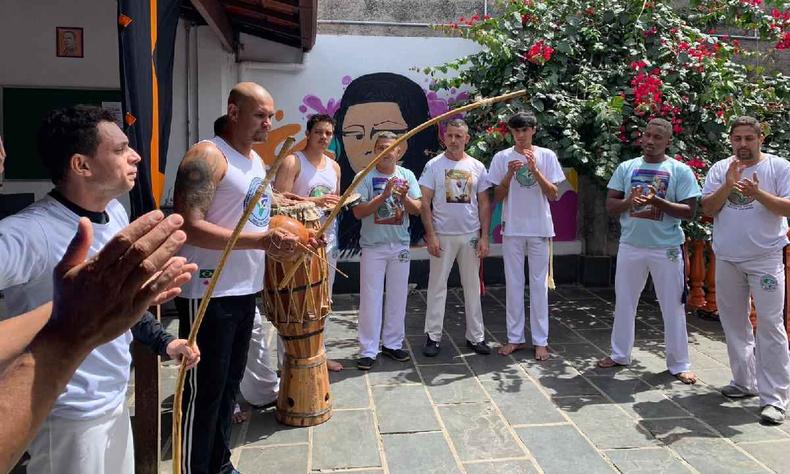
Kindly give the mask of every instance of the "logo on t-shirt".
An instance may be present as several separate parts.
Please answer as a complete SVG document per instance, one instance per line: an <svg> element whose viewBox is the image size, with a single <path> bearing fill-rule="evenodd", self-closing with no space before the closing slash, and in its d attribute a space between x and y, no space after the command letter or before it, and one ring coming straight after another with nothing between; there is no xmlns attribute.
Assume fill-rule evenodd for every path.
<svg viewBox="0 0 790 474"><path fill-rule="evenodd" d="M647 195L652 192L649 187L650 185L655 190L655 194L661 198L665 198L667 193L671 174L668 171L648 169L635 169L631 177L631 188L636 187L640 190L642 195ZM661 221L663 217L663 211L652 205L647 205L633 208L630 212L630 217L648 219Z"/></svg>
<svg viewBox="0 0 790 474"><path fill-rule="evenodd" d="M327 186L323 184L317 184L311 188L309 192L308 197L321 197L325 195L331 194L331 189Z"/></svg>
<svg viewBox="0 0 790 474"><path fill-rule="evenodd" d="M454 169L445 169L445 189L446 203L471 203L472 183L473 185L472 174L470 171Z"/></svg>
<svg viewBox="0 0 790 474"><path fill-rule="evenodd" d="M400 199L393 194L376 211L374 215L374 224L397 225L402 225L404 221L405 209L404 205ZM384 177L373 177L372 182L374 195L382 194L386 186L389 179Z"/></svg>
<svg viewBox="0 0 790 474"><path fill-rule="evenodd" d="M255 206L248 219L250 223L259 227L265 227L268 225L270 217L270 205L268 192L264 192ZM263 180L259 176L252 179L243 203L243 209L246 209L249 202L257 191Z"/></svg>
<svg viewBox="0 0 790 474"><path fill-rule="evenodd" d="M728 201L731 208L744 209L751 208L750 204L755 200L755 198L746 196L736 189L733 189L728 196Z"/></svg>
<svg viewBox="0 0 790 474"><path fill-rule="evenodd" d="M532 187L536 184L536 180L533 173L529 169L526 165L520 168L516 173L515 178L518 183L523 187Z"/></svg>

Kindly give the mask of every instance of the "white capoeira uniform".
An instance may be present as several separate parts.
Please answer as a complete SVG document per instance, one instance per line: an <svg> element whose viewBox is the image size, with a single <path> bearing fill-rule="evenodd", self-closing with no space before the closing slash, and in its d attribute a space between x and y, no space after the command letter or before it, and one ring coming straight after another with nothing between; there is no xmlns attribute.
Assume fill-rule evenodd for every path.
<svg viewBox="0 0 790 474"><path fill-rule="evenodd" d="M496 153L492 160L488 178L492 186L498 186L506 175L509 161L520 160L526 164L511 179L508 193L504 201L502 216L503 234L503 257L506 281L506 311L509 343L520 344L525 342L524 326L525 322L524 301L524 256L529 260L530 324L532 343L536 346L547 346L549 331L548 302L548 290L549 248L550 240L555 234L548 200L531 172L527 169L526 158L512 147ZM566 179L554 151L533 145L534 155L537 167L545 178L556 185Z"/></svg>
<svg viewBox="0 0 790 474"><path fill-rule="evenodd" d="M615 285L616 297L614 322L611 340L612 350L610 358L618 364L630 364L635 335L635 319L638 302L649 273L652 278L664 322L667 366L671 374L688 372L690 367L684 298L685 282L683 250L684 234L680 226L681 220L668 215L657 208L650 205L627 211L620 215L621 234L616 267ZM619 164L608 185L609 189L622 192L627 196L635 186L641 186L644 194L648 193L648 185L652 185L657 191L658 196L670 202L679 202L700 196L700 190L692 171L688 166L670 157L659 163L647 163L640 157Z"/></svg>
<svg viewBox="0 0 790 474"><path fill-rule="evenodd" d="M775 214L759 202L733 191L718 214L714 217L713 236L713 248L716 255L716 291L719 315L725 334L733 378L731 383L746 392L759 394L761 406L771 405L785 411L790 395L790 356L788 352L788 340L783 320L783 308L785 299L784 248L788 243L787 235L788 225L786 217ZM755 165L743 170L742 176L750 179L756 173L762 190L779 197L790 198L790 161L768 154L762 154L763 158ZM714 164L707 175L703 190L704 196L713 193L724 184L727 169L734 156ZM754 301L757 313L756 340L749 318L750 309L749 298L750 294Z"/></svg>
<svg viewBox="0 0 790 474"><path fill-rule="evenodd" d="M388 349L401 349L405 335L405 314L408 292L408 283L410 264L410 251L409 216L403 203L393 196L372 214L362 219L360 234L360 300L358 330L361 357L377 358L380 342ZM363 180L358 189L363 202L368 202L383 192L389 178L396 177L409 183L408 197L420 200L421 194L417 180L412 171L397 165L393 175L386 175L374 170ZM386 302L384 296L386 280Z"/></svg>
<svg viewBox="0 0 790 474"><path fill-rule="evenodd" d="M485 167L479 160L467 155L457 161L449 159L443 153L427 162L419 181L420 186L433 191L432 208L433 226L442 249L439 257L430 256L430 269L428 286L425 331L432 341L439 342L442 336L447 290L447 280L454 263L457 259L464 296L466 323L466 339L474 344L485 340L484 325L480 298L479 259L477 255L477 246L480 236L481 225L479 215L477 194L490 188Z"/></svg>
<svg viewBox="0 0 790 474"><path fill-rule="evenodd" d="M119 473L130 474L134 473L134 455L131 426L125 402L131 362L129 346L132 341L132 331L126 331L123 335L94 349L85 359L74 374L27 450L31 457L26 472L33 474ZM0 286L4 291L9 315L23 314L51 300L53 292L52 272L64 254L77 228L80 216L52 195L48 195L20 212L0 221ZM93 229L93 238L89 255L94 255L117 233L128 225L128 216L119 202L114 200L107 205L106 222L98 222L91 217Z"/></svg>

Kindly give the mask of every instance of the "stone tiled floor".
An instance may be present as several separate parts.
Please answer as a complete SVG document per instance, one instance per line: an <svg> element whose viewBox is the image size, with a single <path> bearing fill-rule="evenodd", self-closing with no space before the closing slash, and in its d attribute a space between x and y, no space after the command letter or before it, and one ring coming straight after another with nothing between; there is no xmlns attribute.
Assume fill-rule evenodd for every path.
<svg viewBox="0 0 790 474"><path fill-rule="evenodd" d="M790 472L790 423L778 428L759 424L757 400L730 401L720 396L716 389L729 381L726 351L720 324L688 316L692 363L701 380L696 386L684 386L665 371L661 317L655 300L645 298L639 307L633 366L602 371L593 362L608 353L613 304L611 290L589 290L576 286L560 288L551 294L551 360L539 364L527 350L505 357L475 355L464 346L463 304L459 290L449 292L442 353L434 359L422 357L425 292L414 292L409 296L406 347L412 354L412 361L404 364L381 358L368 373L355 369L357 295L338 296L327 326L329 356L344 363L347 369L331 376L334 417L320 426L298 429L278 425L271 410L254 412L250 420L234 429L233 461L244 474L261 473L353 472L358 473L517 473L690 472L715 473ZM505 342L504 288L490 288L483 302L488 337L495 349ZM170 366L163 369L165 409L170 400L174 370ZM169 456L169 441L164 439L165 457ZM169 461L163 461L163 471L169 472Z"/></svg>

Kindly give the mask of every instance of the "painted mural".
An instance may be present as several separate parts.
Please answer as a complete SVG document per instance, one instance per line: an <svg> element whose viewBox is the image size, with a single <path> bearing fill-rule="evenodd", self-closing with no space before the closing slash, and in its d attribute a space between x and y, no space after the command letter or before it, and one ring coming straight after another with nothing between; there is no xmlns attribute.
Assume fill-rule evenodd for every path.
<svg viewBox="0 0 790 474"><path fill-rule="evenodd" d="M356 174L368 164L373 157L373 138L380 130L402 134L431 118L447 112L456 103L468 100L468 92L455 90L438 92L430 90L428 78L425 89L407 76L389 72L378 72L353 78L346 74L338 81L341 87L340 97L321 97L311 93L305 94L298 108L299 113L291 122L283 110L276 111L275 124L267 141L255 147L268 164L273 163L276 152L289 135L302 140L297 143L298 150L304 146L304 124L309 116L318 113L332 115L338 123L329 152L341 165L341 186L345 190ZM550 203L557 241L573 241L577 238L578 182L575 170L568 168L565 172L567 180L560 185L558 201ZM441 125L429 128L409 139L401 165L412 170L418 178L426 162L441 151L440 137L443 129ZM340 240L341 248L353 251L357 246L359 234L359 222L348 212L340 218ZM502 243L501 203L493 206L490 234L492 243ZM419 219L411 219L412 245L419 245L424 233Z"/></svg>

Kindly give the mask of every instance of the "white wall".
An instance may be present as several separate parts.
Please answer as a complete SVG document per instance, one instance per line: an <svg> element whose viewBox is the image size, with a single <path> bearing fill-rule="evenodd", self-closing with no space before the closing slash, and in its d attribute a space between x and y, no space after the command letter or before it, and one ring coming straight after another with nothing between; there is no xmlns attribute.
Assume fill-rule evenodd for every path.
<svg viewBox="0 0 790 474"><path fill-rule="evenodd" d="M103 89L118 89L119 83L117 32L117 3L111 0L75 0L67 2L52 0L1 0L0 5L0 86L70 88ZM56 56L56 28L60 27L83 27L83 58L60 58ZM34 192L39 199L53 187L49 181L6 181L3 189L4 193Z"/></svg>

